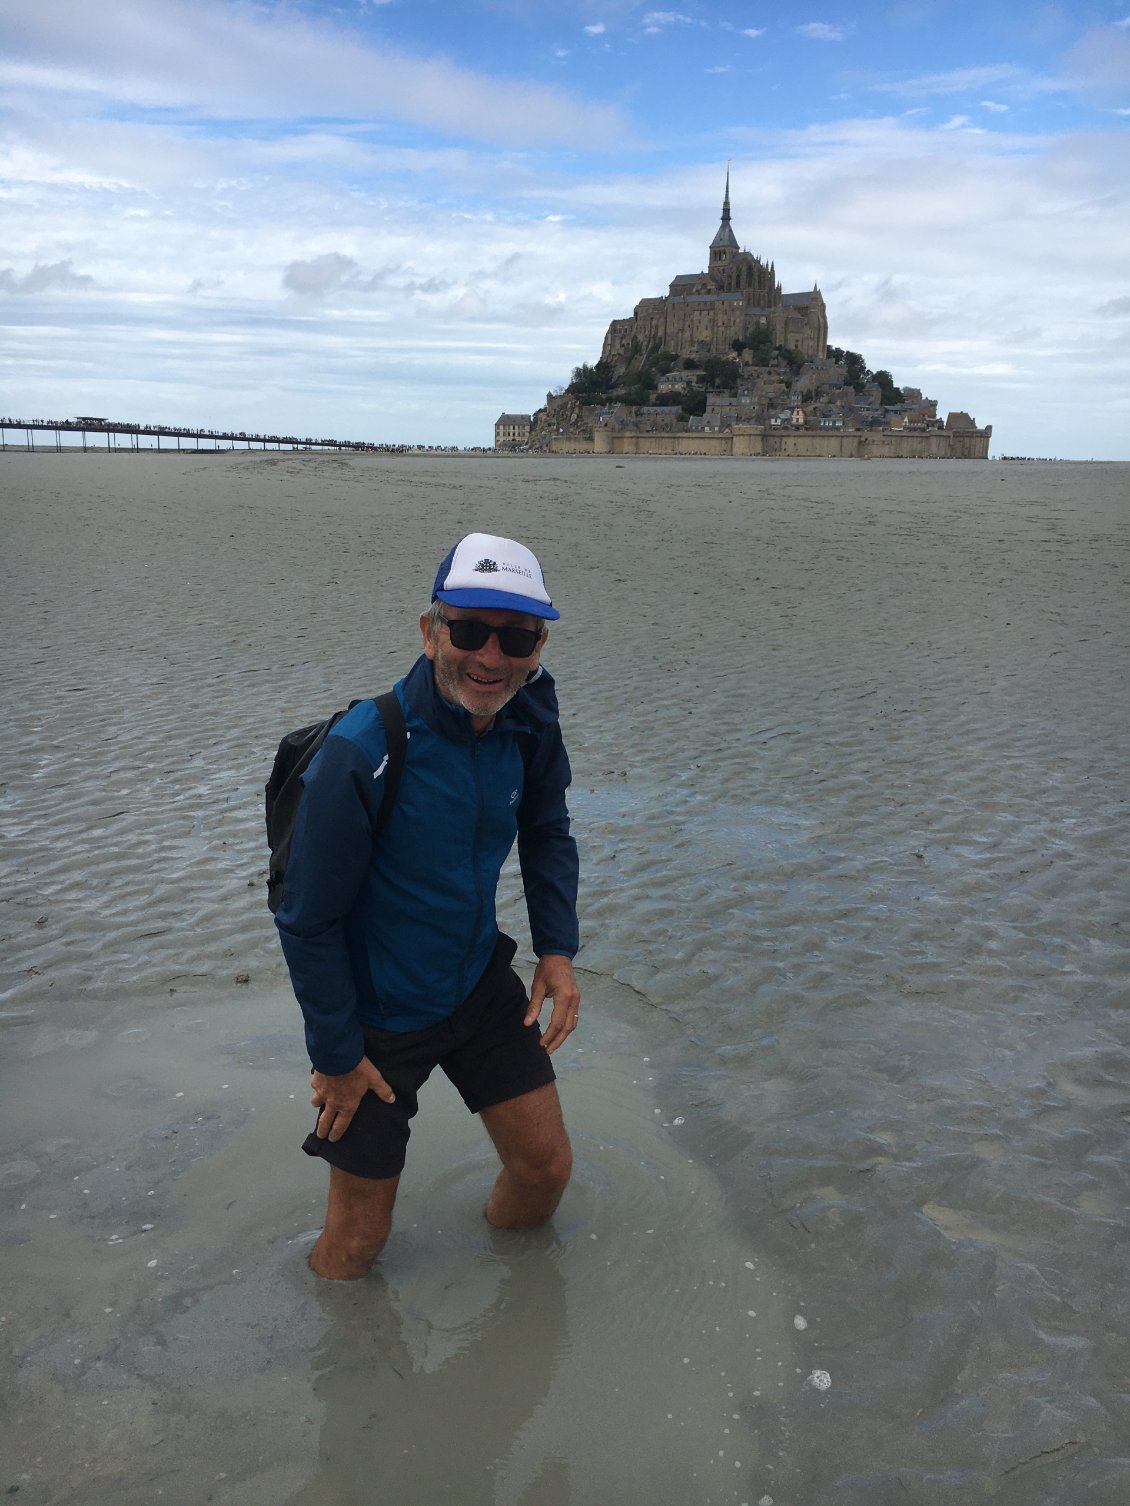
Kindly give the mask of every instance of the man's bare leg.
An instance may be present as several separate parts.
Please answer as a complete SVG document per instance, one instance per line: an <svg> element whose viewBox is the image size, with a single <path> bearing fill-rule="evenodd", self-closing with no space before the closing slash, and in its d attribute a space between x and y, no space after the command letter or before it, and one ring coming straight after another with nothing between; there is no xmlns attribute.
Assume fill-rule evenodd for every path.
<svg viewBox="0 0 1130 1506"><path fill-rule="evenodd" d="M316 1274L330 1280L352 1280L365 1275L385 1245L391 1228L393 1208L400 1176L380 1179L363 1178L331 1166L329 1195L325 1225L309 1256L309 1265Z"/></svg>
<svg viewBox="0 0 1130 1506"><path fill-rule="evenodd" d="M521 1096L483 1110L481 1117L504 1165L490 1194L485 1212L488 1222L498 1228L526 1228L545 1222L557 1208L572 1171L572 1154L565 1128L555 1083L549 1083Z"/></svg>

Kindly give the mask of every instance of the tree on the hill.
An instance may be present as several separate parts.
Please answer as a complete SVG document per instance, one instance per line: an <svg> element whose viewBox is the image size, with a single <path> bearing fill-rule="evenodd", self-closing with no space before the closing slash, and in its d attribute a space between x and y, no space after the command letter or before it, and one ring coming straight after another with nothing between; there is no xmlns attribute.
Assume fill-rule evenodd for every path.
<svg viewBox="0 0 1130 1506"><path fill-rule="evenodd" d="M845 367L846 382L860 393L874 379L863 357L856 352L832 346L827 351L829 357Z"/></svg>
<svg viewBox="0 0 1130 1506"><path fill-rule="evenodd" d="M895 386L891 373L884 369L875 371L872 375L874 381L880 389L882 403L886 406L894 406L900 404L904 401L904 395L901 389Z"/></svg>
<svg viewBox="0 0 1130 1506"><path fill-rule="evenodd" d="M788 366L792 376L796 375L805 363L805 357L799 352L789 347L778 345L775 349L775 354Z"/></svg>
<svg viewBox="0 0 1130 1506"><path fill-rule="evenodd" d="M569 390L581 403L592 403L600 401L608 392L614 379L614 374L610 364L602 358L593 365L584 363L573 369Z"/></svg>
<svg viewBox="0 0 1130 1506"><path fill-rule="evenodd" d="M754 326L745 338L743 342L745 350L749 353L749 359L752 364L767 365L772 357L773 348L772 341L766 326L758 324Z"/></svg>
<svg viewBox="0 0 1130 1506"><path fill-rule="evenodd" d="M739 363L733 359L720 356L709 356L702 363L705 385L710 389L735 388L741 379L741 369Z"/></svg>

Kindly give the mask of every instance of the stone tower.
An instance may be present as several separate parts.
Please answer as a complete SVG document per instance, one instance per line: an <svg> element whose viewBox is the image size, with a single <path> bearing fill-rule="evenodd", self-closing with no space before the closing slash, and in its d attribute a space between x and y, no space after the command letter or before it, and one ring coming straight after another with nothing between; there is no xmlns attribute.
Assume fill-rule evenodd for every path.
<svg viewBox="0 0 1130 1506"><path fill-rule="evenodd" d="M727 167L721 224L711 244L709 254L709 269L711 277L717 279L723 275L723 269L730 265L734 254L739 252L740 248L731 226L730 217L729 167Z"/></svg>

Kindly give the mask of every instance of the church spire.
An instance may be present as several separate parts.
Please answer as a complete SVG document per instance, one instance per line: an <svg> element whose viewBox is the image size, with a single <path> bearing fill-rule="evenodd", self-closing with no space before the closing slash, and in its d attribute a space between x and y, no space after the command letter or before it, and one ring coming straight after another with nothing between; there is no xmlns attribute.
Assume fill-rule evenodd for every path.
<svg viewBox="0 0 1130 1506"><path fill-rule="evenodd" d="M729 162L727 165L721 224L711 244L711 262L720 259L714 254L725 249L738 250L738 244L730 223L729 166Z"/></svg>

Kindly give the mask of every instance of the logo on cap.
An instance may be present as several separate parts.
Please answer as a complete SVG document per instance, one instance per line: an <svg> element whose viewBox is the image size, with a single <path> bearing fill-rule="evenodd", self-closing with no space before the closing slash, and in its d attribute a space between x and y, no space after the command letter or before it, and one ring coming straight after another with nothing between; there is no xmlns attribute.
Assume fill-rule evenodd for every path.
<svg viewBox="0 0 1130 1506"><path fill-rule="evenodd" d="M496 573L500 570L498 565L493 559L485 558L478 562L475 568L476 572L487 573Z"/></svg>

